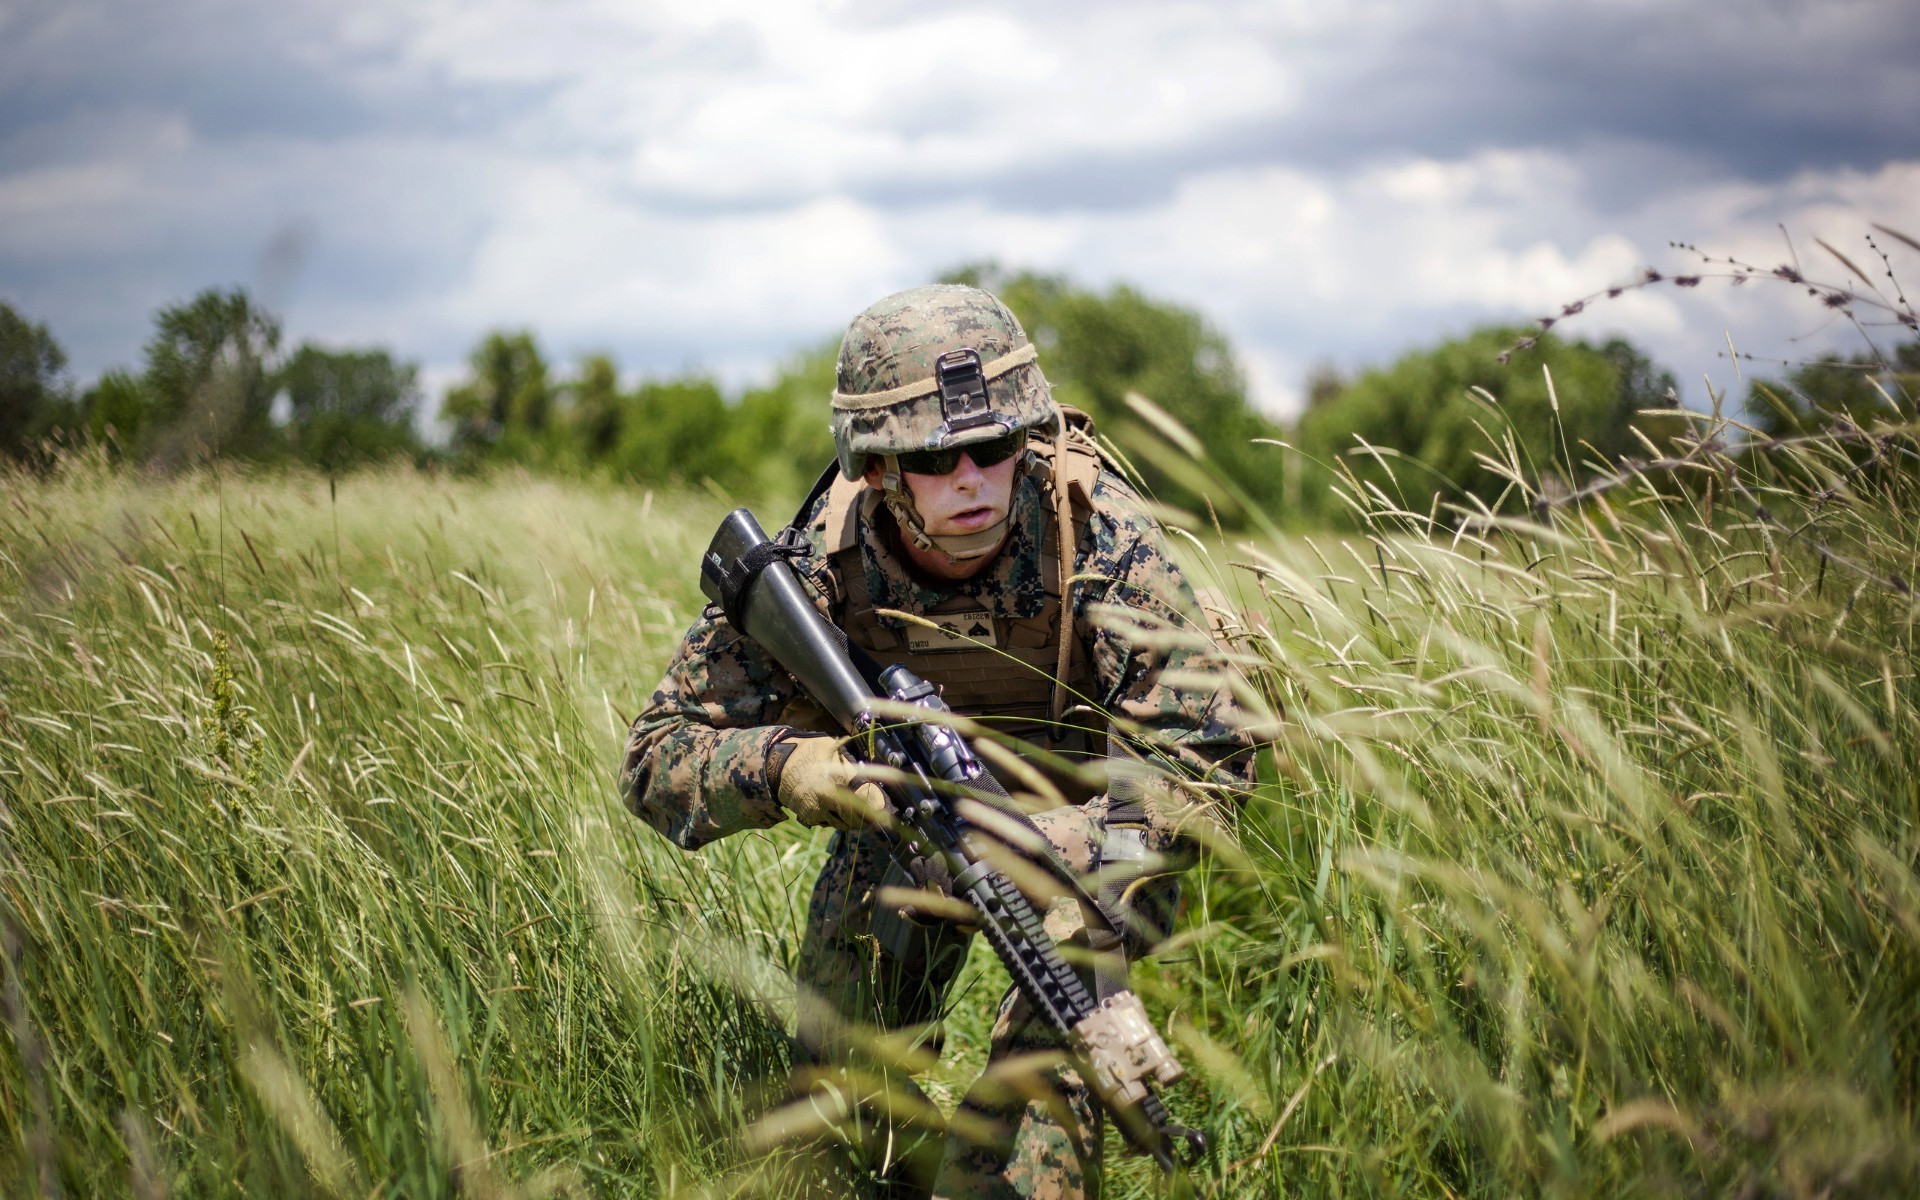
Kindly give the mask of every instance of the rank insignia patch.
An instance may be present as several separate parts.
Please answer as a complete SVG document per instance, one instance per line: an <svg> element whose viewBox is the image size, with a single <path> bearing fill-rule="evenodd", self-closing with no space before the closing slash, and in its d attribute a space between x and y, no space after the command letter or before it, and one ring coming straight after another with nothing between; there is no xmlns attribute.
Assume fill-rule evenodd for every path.
<svg viewBox="0 0 1920 1200"><path fill-rule="evenodd" d="M996 647L998 643L991 612L986 610L928 614L926 619L938 623L938 627L910 623L905 630L909 649L914 652L922 652L987 647Z"/></svg>

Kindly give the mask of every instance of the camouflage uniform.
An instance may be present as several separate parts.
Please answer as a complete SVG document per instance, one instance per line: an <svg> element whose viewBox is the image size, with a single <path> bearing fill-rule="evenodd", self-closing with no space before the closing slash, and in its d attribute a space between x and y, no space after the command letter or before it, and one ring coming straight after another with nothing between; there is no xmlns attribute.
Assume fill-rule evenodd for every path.
<svg viewBox="0 0 1920 1200"><path fill-rule="evenodd" d="M1184 682L1219 666L1206 648L1132 635L1120 612L1152 624L1204 629L1191 589L1168 555L1163 533L1122 479L1101 471L1075 524L1071 600L1078 669L1092 707L1109 716L1131 749L1188 776L1244 785L1251 779L1250 743L1224 690ZM797 727L824 728L792 678L721 617L704 615L692 625L631 735L624 780L636 814L683 849L693 850L729 833L771 826L785 818L769 768L772 748ZM1051 1034L1010 991L995 1023L989 1070L967 1095L955 1122L993 1131L976 1140L900 1137L891 1147L923 1187L942 1153L936 1193L943 1196L1079 1196L1098 1193L1102 1119ZM882 841L870 833L836 832L811 899L797 970L799 1045L817 1063L854 1063L909 1096L914 1090L884 1063L858 1062L874 1031L923 1027L934 1036L947 988L964 959L965 943L909 972L880 951L870 928L873 898L889 863ZM965 581L930 583L908 569L894 512L872 501L854 509L857 553L835 552L828 521L832 494L819 497L797 521L813 553L794 562L827 618L850 630L849 593L876 608L916 614L981 610L1000 626L1058 608L1059 581L1045 563L1058 529L1045 466L1030 452L1015 480L1006 543L981 572ZM1074 797L1078 802L1038 813L1033 819L1062 860L1082 874L1093 871L1106 835L1107 797ZM1191 860L1191 840L1164 810L1148 810L1143 842L1176 866ZM1021 369L1002 382L1026 404L1038 370ZM958 709L969 716L992 716L992 701ZM908 623L882 616L877 624L897 631ZM921 673L942 684L937 661ZM899 656L870 645L882 662Z"/></svg>

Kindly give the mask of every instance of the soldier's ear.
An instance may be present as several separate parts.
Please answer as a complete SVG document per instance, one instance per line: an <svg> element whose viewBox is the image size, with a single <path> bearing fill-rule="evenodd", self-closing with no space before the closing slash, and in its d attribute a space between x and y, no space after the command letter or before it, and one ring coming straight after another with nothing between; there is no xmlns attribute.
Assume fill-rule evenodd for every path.
<svg viewBox="0 0 1920 1200"><path fill-rule="evenodd" d="M872 489L879 490L883 488L882 481L883 465L879 456L875 455L868 455L866 461L863 478L867 485Z"/></svg>

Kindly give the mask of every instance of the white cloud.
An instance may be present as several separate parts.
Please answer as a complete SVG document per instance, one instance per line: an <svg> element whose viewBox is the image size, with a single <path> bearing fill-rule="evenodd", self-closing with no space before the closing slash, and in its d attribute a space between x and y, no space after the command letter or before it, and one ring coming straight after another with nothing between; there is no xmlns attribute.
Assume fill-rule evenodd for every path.
<svg viewBox="0 0 1920 1200"><path fill-rule="evenodd" d="M464 83L533 86L545 95L512 130L519 143L588 148L625 164L631 184L654 195L735 202L914 182L936 187L950 173L996 173L1071 152L1120 152L1178 145L1225 124L1282 115L1292 107L1292 69L1210 6L1140 6L1094 19L1013 15L981 5L879 20L839 4L713 4L661 10L610 2L536 8L502 3L416 5L383 19L361 15L344 24L355 46L397 54L419 69Z"/></svg>
<svg viewBox="0 0 1920 1200"><path fill-rule="evenodd" d="M496 222L474 252L469 277L446 301L450 314L476 324L502 321L531 323L573 342L596 331L611 340L627 329L724 347L743 335L763 345L769 333L806 336L841 319L816 315L836 298L856 312L865 295L901 269L897 251L872 211L845 200L827 199L775 210L708 216L648 211L567 171L523 165L502 188Z"/></svg>

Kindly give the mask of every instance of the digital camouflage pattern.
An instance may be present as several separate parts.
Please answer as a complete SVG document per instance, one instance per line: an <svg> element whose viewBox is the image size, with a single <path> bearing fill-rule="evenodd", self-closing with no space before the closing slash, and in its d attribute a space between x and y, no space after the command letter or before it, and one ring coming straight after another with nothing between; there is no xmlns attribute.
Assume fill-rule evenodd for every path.
<svg viewBox="0 0 1920 1200"><path fill-rule="evenodd" d="M1095 485L1086 536L1077 550L1074 627L1094 672L1095 704L1110 714L1131 749L1186 777L1246 787L1252 779L1251 742L1224 686L1199 683L1223 668L1203 639L1142 636L1141 627L1205 629L1190 587L1167 553L1164 536L1123 481L1103 471ZM766 779L768 749L793 723L819 728L794 680L720 616L696 619L631 733L623 778L629 800L642 820L689 851L730 833L770 826L785 818ZM998 1133L976 1142L945 1138L940 1195L1078 1197L1098 1176L1099 1115L1042 1022L1028 1021L1015 995L1004 1001L988 1070L962 1107ZM886 869L886 855L873 835L835 834L811 901L797 971L800 1044L816 1064L852 1063L879 1031L932 1023L959 961L933 963L911 976L893 969L871 934L872 895ZM859 542L868 591L876 605L921 614L961 593L1000 615L1030 617L1047 603L1043 553L1053 525L1043 480L1024 470L1015 491L1008 543L986 569L969 581L936 586L908 574L886 508L863 509ZM1034 815L1056 852L1076 870L1090 871L1105 835L1105 797L1084 804ZM813 553L795 562L825 616L843 626L846 590L824 548L826 496L800 522ZM1178 864L1192 860L1186 813L1148 807L1146 845ZM940 1140L928 1139L904 1158L923 1171ZM901 1096L915 1093L903 1076L891 1082ZM866 1070L898 1076L881 1063ZM891 1144L913 1150L911 1137Z"/></svg>
<svg viewBox="0 0 1920 1200"><path fill-rule="evenodd" d="M963 1100L963 1109L984 1137L941 1137L939 1130L894 1129L891 1150L904 1163L898 1174L941 1197L1081 1197L1098 1174L1103 1117L1077 1072L1065 1066L1063 1046L1044 1022L1033 1020L1024 1002L1011 989L1003 999L993 1032L988 1070ZM837 832L811 898L796 974L797 1038L804 1056L814 1064L845 1064L856 1079L884 1079L893 1093L930 1106L915 1084L889 1062L865 1053L877 1031L920 1028L937 1049L939 1017L947 989L966 960L964 940L918 969L908 970L879 950L871 931L874 890L880 886L891 859L876 835ZM1033 820L1061 861L1082 874L1092 872L1104 834L1102 801L1075 808L1059 808L1036 814ZM874 1121L869 1141L882 1144L890 1131ZM1075 931L1058 927L1050 913L1048 930L1064 940Z"/></svg>
<svg viewBox="0 0 1920 1200"><path fill-rule="evenodd" d="M989 1066L962 1101L961 1113L987 1121L995 1135L981 1140L949 1139L933 1191L936 1200L1075 1200L1100 1194L1104 1116L1077 1072L1066 1064L1066 1053L1044 1022L1033 1019L1024 1000L1011 990L1003 1000L992 1034Z"/></svg>
<svg viewBox="0 0 1920 1200"><path fill-rule="evenodd" d="M942 353L962 348L974 348L984 366L1010 352L1030 343L1014 314L988 292L959 285L933 285L901 291L878 302L855 318L842 342L837 367L837 391L847 395L874 394L933 379L935 362ZM947 428L938 393L905 400L883 408L856 410L834 405L832 430L841 468L847 479L858 478L867 456L943 448L991 438L1017 428L1047 428L1056 418L1050 390L1037 364L1027 362L987 382L991 410L1002 425L987 424L954 436Z"/></svg>

